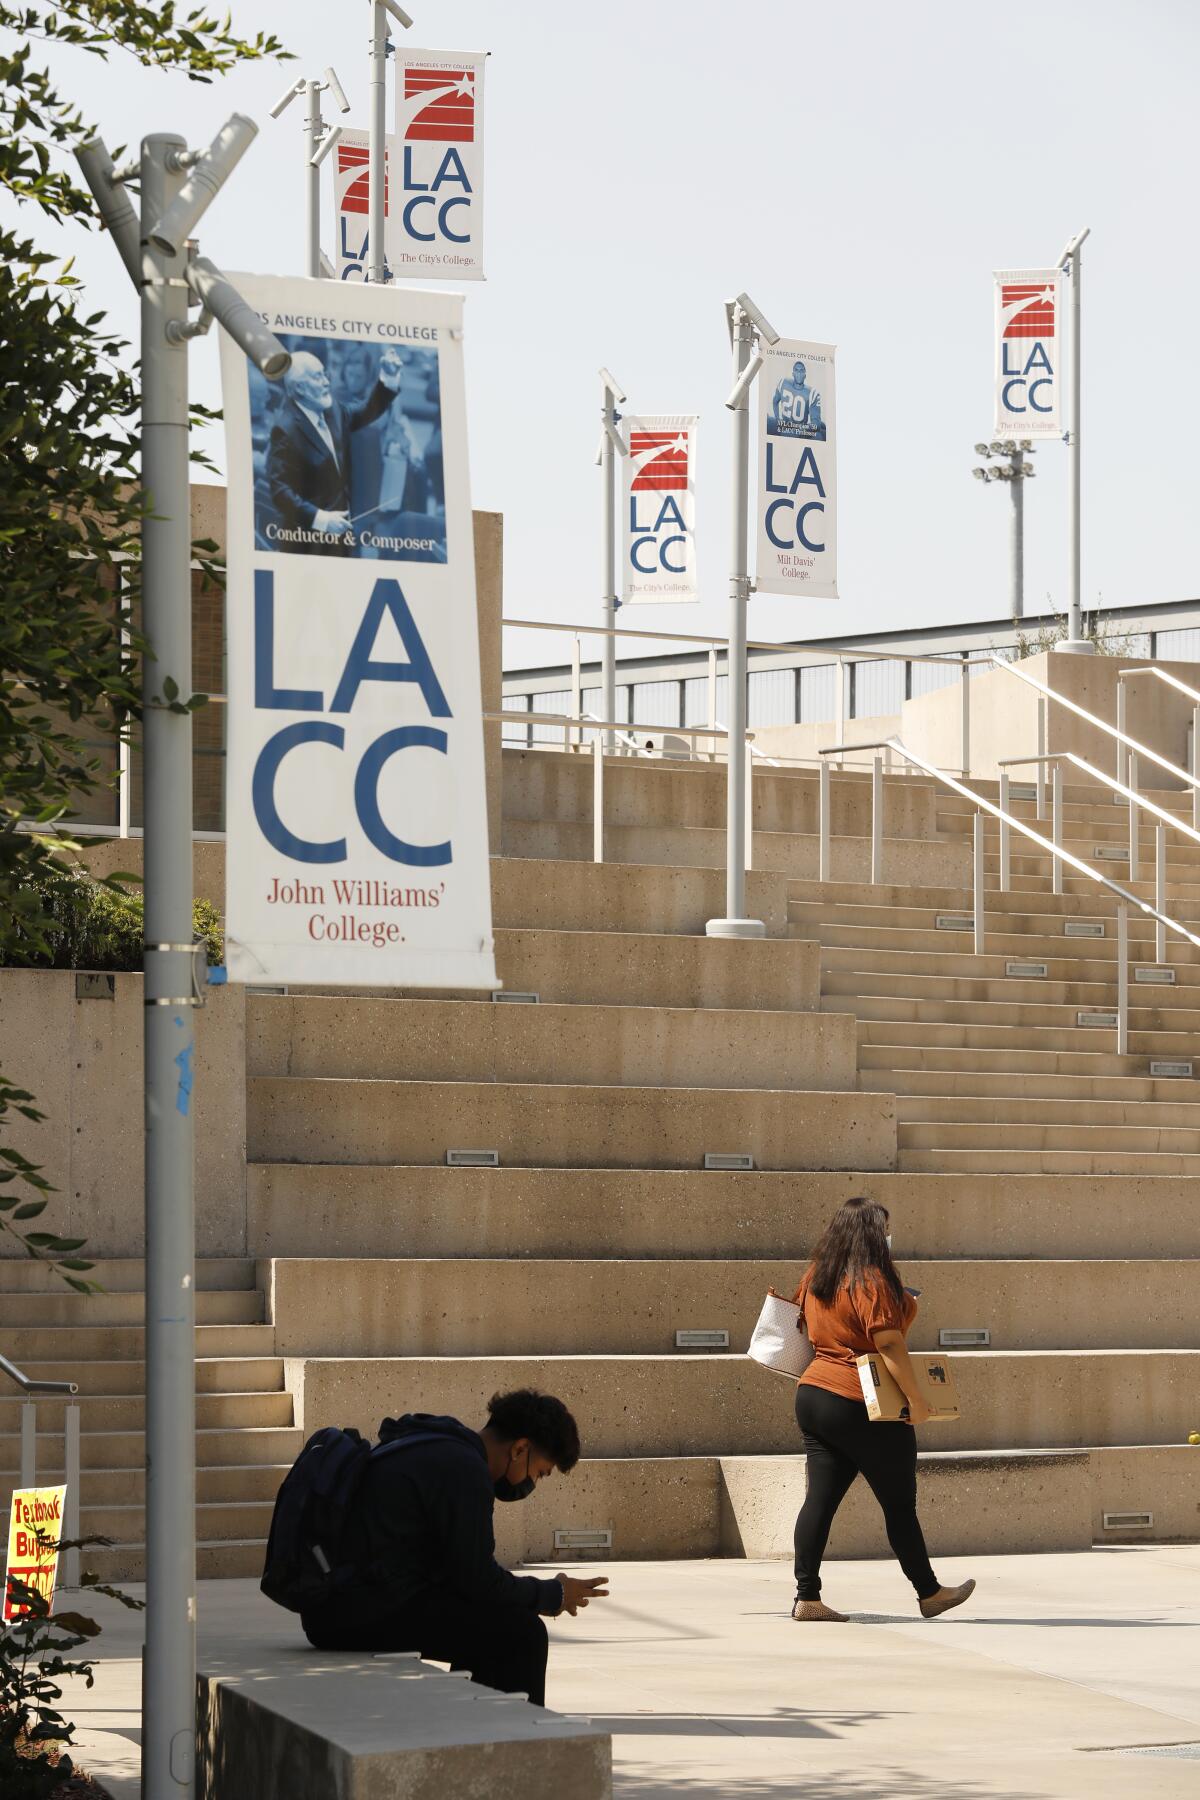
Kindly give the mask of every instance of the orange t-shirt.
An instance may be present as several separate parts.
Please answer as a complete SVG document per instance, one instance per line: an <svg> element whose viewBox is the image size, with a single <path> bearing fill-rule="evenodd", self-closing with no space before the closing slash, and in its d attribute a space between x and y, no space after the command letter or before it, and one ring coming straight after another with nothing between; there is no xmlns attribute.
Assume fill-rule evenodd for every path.
<svg viewBox="0 0 1200 1800"><path fill-rule="evenodd" d="M856 1364L856 1357L873 1352L877 1332L893 1329L906 1335L917 1313L917 1303L907 1292L903 1296L903 1305L898 1304L888 1284L877 1274L867 1276L853 1291L842 1287L831 1304L824 1303L808 1292L812 1270L807 1271L793 1299L803 1310L805 1325L815 1355L800 1384L819 1386L848 1399L861 1401L863 1397Z"/></svg>

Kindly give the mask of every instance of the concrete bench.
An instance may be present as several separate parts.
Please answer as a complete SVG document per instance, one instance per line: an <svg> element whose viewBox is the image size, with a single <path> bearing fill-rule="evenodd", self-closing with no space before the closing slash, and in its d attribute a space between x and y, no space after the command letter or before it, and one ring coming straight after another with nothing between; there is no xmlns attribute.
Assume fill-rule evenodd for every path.
<svg viewBox="0 0 1200 1800"><path fill-rule="evenodd" d="M577 1800L611 1800L611 1736L585 1719L566 1717L483 1687L412 1656L330 1655L265 1637L260 1645L239 1640L227 1660L203 1655L198 1683L197 1800L389 1800L489 1800L503 1792Z"/></svg>

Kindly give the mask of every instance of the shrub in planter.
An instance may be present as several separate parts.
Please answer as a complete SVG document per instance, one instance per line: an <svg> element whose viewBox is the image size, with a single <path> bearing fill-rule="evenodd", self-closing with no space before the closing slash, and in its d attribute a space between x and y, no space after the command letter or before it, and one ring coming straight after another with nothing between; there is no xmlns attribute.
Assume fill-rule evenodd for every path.
<svg viewBox="0 0 1200 1800"><path fill-rule="evenodd" d="M37 883L44 917L44 949L20 935L8 951L9 966L127 972L143 968L144 909L140 892L124 892L96 881L82 869L62 870L50 867L38 875ZM210 902L196 899L193 904L193 934L205 943L208 964L221 963L223 956L223 935L220 914Z"/></svg>

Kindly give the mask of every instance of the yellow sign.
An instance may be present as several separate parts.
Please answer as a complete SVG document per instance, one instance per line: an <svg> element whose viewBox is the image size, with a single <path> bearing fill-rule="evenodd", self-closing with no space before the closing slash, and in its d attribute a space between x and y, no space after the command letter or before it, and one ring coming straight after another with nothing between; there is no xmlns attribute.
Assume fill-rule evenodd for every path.
<svg viewBox="0 0 1200 1800"><path fill-rule="evenodd" d="M9 1586L14 1577L43 1596L52 1607L56 1580L66 1489L63 1485L58 1487L14 1490L11 1503L3 1618L5 1624L28 1613L28 1607L20 1605Z"/></svg>

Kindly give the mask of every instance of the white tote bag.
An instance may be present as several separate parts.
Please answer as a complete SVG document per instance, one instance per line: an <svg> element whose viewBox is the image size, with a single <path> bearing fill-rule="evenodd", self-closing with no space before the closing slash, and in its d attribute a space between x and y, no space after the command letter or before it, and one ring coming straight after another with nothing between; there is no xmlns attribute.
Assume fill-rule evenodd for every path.
<svg viewBox="0 0 1200 1800"><path fill-rule="evenodd" d="M813 1348L804 1324L802 1308L792 1301L785 1299L771 1291L766 1297L748 1349L748 1355L766 1369L797 1380L805 1373L813 1358Z"/></svg>

